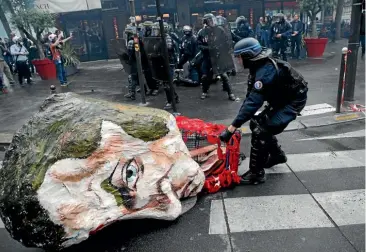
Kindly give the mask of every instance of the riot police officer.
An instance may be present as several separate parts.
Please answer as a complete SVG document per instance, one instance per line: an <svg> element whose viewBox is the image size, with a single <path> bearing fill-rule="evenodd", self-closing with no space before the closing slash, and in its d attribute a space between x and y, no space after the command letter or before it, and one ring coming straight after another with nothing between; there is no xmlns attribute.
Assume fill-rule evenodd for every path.
<svg viewBox="0 0 366 252"><path fill-rule="evenodd" d="M126 38L127 44L128 64L130 65L130 73L128 77L129 84L128 85L128 93L123 97L129 98L132 100L136 100L136 86L137 88L139 82L138 81L137 61L135 55L134 42L133 38L134 34L134 27L127 25L125 29Z"/></svg>
<svg viewBox="0 0 366 252"><path fill-rule="evenodd" d="M192 33L192 28L187 25L183 27L183 31L184 35L181 40L182 42L180 48L180 54L179 61L177 65L177 69L182 69L184 64L188 61L189 62L191 62L198 52L197 39ZM193 68L191 64L189 64L189 76L191 80L195 83L199 83L199 76L198 72L194 66Z"/></svg>
<svg viewBox="0 0 366 252"><path fill-rule="evenodd" d="M243 103L237 116L231 124L220 136L221 140L228 142L236 129L240 127L246 122L250 120L250 128L252 132L251 147L249 170L241 178L241 183L246 184L256 184L265 182L265 173L264 168L269 168L280 163L284 163L288 160L280 147L275 136L283 131L291 121L295 120L297 116L305 106L307 98L307 83L301 75L287 62L271 58L271 50L263 48L257 40L253 38L246 38L237 43L234 48L234 54L241 58L244 68L249 68L248 87L246 99ZM257 117L255 114L262 106L265 101L269 104Z"/></svg>
<svg viewBox="0 0 366 252"><path fill-rule="evenodd" d="M198 43L198 47L202 53L202 58L203 58L201 67L202 79L201 77L202 85L202 92L201 99L205 99L207 98L210 85L213 78L213 64L212 60L216 60L215 65L217 65L220 58L219 54L221 49L225 49L227 51L222 53L228 53L227 38L227 37L224 31L221 27L216 26L216 17L212 14L205 14L203 18L203 22L204 26L198 33L197 39ZM230 85L228 76L226 72L219 72L220 76L223 83L223 87L225 91L227 91L229 100L235 101L235 96Z"/></svg>
<svg viewBox="0 0 366 252"><path fill-rule="evenodd" d="M141 51L141 56L142 66L147 86L148 86L149 90L147 94L150 95L154 96L158 95L159 90L158 83L157 81L152 78L152 74L151 71L150 66L148 62L147 56L145 52L143 43L140 37L139 39ZM142 24L143 28L143 37L150 37L152 34L152 27L154 23L150 21L146 21Z"/></svg>
<svg viewBox="0 0 366 252"><path fill-rule="evenodd" d="M180 46L182 42L177 33L174 32L173 28L171 28L168 24L168 33L172 40L174 41L175 51L177 55L177 59L178 61L179 53L179 46Z"/></svg>
<svg viewBox="0 0 366 252"><path fill-rule="evenodd" d="M172 80L173 79L175 64L176 66L177 60L174 42L168 33L168 24L164 22L164 30L166 37L166 43L168 51L169 61L170 67L169 72L171 76ZM164 105L164 109L171 109L172 107L172 102L170 94L170 88L169 83L165 82L163 83L167 101L165 107ZM160 34L160 26L158 22L155 22L153 26L152 27L152 36L158 37L162 36ZM179 98L176 92L174 90L174 95L176 103L179 103Z"/></svg>
<svg viewBox="0 0 366 252"><path fill-rule="evenodd" d="M279 13L275 16L274 21L270 29L270 37L272 44L273 51L274 57L278 57L281 55L283 60L287 62L286 49L288 44L287 42L292 32L292 28L291 24L286 21L285 18L284 14L280 13Z"/></svg>
<svg viewBox="0 0 366 252"><path fill-rule="evenodd" d="M239 41L244 38L250 37L254 37L254 33L246 18L243 16L239 16L236 20L236 28L232 33L232 38L235 43Z"/></svg>

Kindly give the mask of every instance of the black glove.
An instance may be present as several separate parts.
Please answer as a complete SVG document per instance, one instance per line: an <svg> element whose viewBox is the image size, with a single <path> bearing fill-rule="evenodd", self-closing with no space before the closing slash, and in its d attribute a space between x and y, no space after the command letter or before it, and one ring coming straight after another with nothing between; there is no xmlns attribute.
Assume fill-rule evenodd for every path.
<svg viewBox="0 0 366 252"><path fill-rule="evenodd" d="M229 141L234 133L231 132L227 129L225 129L220 135L219 137L221 141L225 142L225 143L229 142Z"/></svg>

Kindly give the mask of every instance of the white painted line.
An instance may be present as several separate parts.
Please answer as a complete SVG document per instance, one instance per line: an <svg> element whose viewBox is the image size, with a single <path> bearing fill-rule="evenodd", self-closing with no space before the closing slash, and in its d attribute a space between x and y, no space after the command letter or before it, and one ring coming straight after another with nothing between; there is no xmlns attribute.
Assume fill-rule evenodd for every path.
<svg viewBox="0 0 366 252"><path fill-rule="evenodd" d="M280 164L273 167L269 169L265 169L267 174L284 173L290 173L291 171L287 165L296 172L307 171L330 169L350 168L355 167L365 167L365 150L352 150L350 151L322 152L318 153L292 154L287 155L287 164ZM250 158L248 157L244 160L243 160L238 169L238 173L241 175L242 174L249 170L249 164Z"/></svg>
<svg viewBox="0 0 366 252"><path fill-rule="evenodd" d="M209 234L227 234L227 229L225 217L224 212L223 204L222 200L212 200L211 202L210 217Z"/></svg>
<svg viewBox="0 0 366 252"><path fill-rule="evenodd" d="M310 195L306 194L300 195L283 195L271 196L253 197L231 198L225 199L224 202L227 213L229 226L231 232L247 232L252 231L275 230L285 229L308 228L333 227L331 222L319 207ZM214 228L213 223L210 222L210 230ZM221 230L212 230L213 232L217 233Z"/></svg>
<svg viewBox="0 0 366 252"><path fill-rule="evenodd" d="M346 225L361 224L365 224L365 192L364 188L359 190L353 190L332 192L322 193L314 193L313 195L320 204L334 221L337 225L341 226Z"/></svg>
<svg viewBox="0 0 366 252"><path fill-rule="evenodd" d="M321 137L307 138L295 140L298 141L304 141L317 140L334 139L344 138L359 137L364 137L365 135L365 130L358 130L360 131L356 131L339 134L327 136Z"/></svg>
<svg viewBox="0 0 366 252"><path fill-rule="evenodd" d="M336 108L326 103L321 103L323 104L318 104L306 106L305 107L301 112L301 117L320 114L326 113L333 112L337 109ZM256 114L257 115L263 111L257 111Z"/></svg>
<svg viewBox="0 0 366 252"><path fill-rule="evenodd" d="M6 228L5 227L3 223L1 217L0 220L0 229L2 228Z"/></svg>
<svg viewBox="0 0 366 252"><path fill-rule="evenodd" d="M291 168L294 172L309 171L313 170L336 169L342 168L361 167L365 167L365 150L352 150L350 151L322 152L318 153L294 154L287 156L288 160L287 163Z"/></svg>

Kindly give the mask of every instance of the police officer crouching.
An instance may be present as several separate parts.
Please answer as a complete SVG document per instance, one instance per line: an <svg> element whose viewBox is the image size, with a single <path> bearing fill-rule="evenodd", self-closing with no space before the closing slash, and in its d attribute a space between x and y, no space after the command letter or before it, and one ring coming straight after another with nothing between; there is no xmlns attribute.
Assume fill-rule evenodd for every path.
<svg viewBox="0 0 366 252"><path fill-rule="evenodd" d="M191 62L198 52L197 39L193 34L191 26L185 25L183 29L184 36L181 38L182 42L180 48L180 54L179 61L177 65L178 70L179 69L183 69L183 65L187 62L189 62L189 66L188 69L189 73L189 77L192 82L192 86L196 86L199 85L199 74L195 67L191 66Z"/></svg>
<svg viewBox="0 0 366 252"><path fill-rule="evenodd" d="M220 138L223 141L228 142L236 129L240 127L246 122L250 120L250 128L252 132L250 160L249 171L242 175L241 180L241 184L256 184L265 182L265 173L264 168L269 168L280 163L284 163L288 160L280 147L275 136L283 131L291 121L295 120L297 116L305 106L307 99L307 84L302 75L292 68L288 62L271 58L271 50L263 48L257 40L253 38L247 38L238 42L234 48L234 55L241 57L244 68L249 68L248 87L246 98L243 103L237 116L229 127L221 133ZM266 100L269 105L257 116L254 115L262 106Z"/></svg>

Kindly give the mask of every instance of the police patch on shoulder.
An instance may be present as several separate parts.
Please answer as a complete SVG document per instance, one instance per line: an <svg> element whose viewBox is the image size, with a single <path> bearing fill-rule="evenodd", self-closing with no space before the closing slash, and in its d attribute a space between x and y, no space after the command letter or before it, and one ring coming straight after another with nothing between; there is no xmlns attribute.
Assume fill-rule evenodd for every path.
<svg viewBox="0 0 366 252"><path fill-rule="evenodd" d="M260 81L256 81L254 84L254 88L258 90L261 90L263 86L263 83Z"/></svg>

